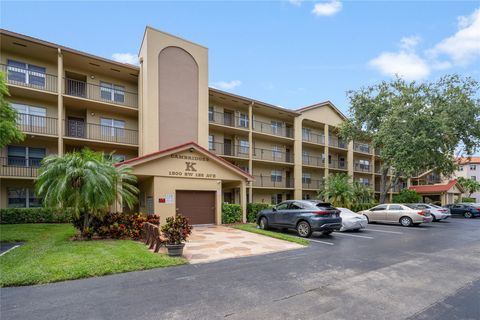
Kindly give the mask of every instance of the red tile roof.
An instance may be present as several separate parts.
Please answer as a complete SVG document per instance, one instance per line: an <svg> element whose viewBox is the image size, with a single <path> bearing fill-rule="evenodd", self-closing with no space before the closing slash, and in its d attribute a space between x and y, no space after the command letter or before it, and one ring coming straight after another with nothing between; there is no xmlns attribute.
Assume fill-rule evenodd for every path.
<svg viewBox="0 0 480 320"><path fill-rule="evenodd" d="M460 164L480 164L480 156L474 156L470 157L461 157L457 158L457 160L459 163Z"/></svg>
<svg viewBox="0 0 480 320"><path fill-rule="evenodd" d="M446 192L452 188L454 186L458 184L458 186L461 191L463 190L461 186L458 183L457 180L452 180L445 184L424 185L411 186L408 188L422 194L423 193L437 193Z"/></svg>

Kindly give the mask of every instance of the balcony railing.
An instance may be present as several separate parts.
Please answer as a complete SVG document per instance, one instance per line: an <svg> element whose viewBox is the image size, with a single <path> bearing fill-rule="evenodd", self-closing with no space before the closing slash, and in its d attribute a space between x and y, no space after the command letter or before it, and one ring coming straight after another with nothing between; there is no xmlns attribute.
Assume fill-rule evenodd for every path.
<svg viewBox="0 0 480 320"><path fill-rule="evenodd" d="M273 176L267 175L263 176L262 175L258 176L254 176L253 186L255 187L276 188L294 188L294 181L292 178L286 179L285 177L281 177L281 179L277 176Z"/></svg>
<svg viewBox="0 0 480 320"><path fill-rule="evenodd" d="M285 152L281 151L265 149L255 148L253 150L253 159L279 162L283 162L292 163L293 161L293 154L289 152Z"/></svg>
<svg viewBox="0 0 480 320"><path fill-rule="evenodd" d="M329 146L338 148L347 149L348 149L348 144L343 140L335 136L330 136L329 139Z"/></svg>
<svg viewBox="0 0 480 320"><path fill-rule="evenodd" d="M302 180L302 188L305 189L310 189L319 190L323 188L324 182L323 180L322 180L303 179Z"/></svg>
<svg viewBox="0 0 480 320"><path fill-rule="evenodd" d="M354 171L369 173L373 172L372 171L372 167L370 165L364 164L362 164L357 162L355 163L354 164Z"/></svg>
<svg viewBox="0 0 480 320"><path fill-rule="evenodd" d="M38 173L38 169L41 160L35 159L29 159L31 160L23 159L19 159L4 157L0 157L0 176L9 177L37 177Z"/></svg>
<svg viewBox="0 0 480 320"><path fill-rule="evenodd" d="M114 143L118 143L134 145L138 145L138 131L136 130L120 128L89 123L78 123L80 122L70 123L67 120L65 127L65 136L68 137L102 141Z"/></svg>
<svg viewBox="0 0 480 320"><path fill-rule="evenodd" d="M57 126L58 122L56 118L47 117L31 115L27 114L19 113L18 115L17 124L20 130L27 133L43 134L52 135L58 135L58 128Z"/></svg>
<svg viewBox="0 0 480 320"><path fill-rule="evenodd" d="M302 134L302 138L304 142L308 142L317 144L321 144L324 145L325 143L325 136L322 134L317 134L312 132L306 133L305 132Z"/></svg>
<svg viewBox="0 0 480 320"><path fill-rule="evenodd" d="M315 166L320 167L324 167L325 165L325 161L322 157L312 156L303 155L302 157L302 161L303 165Z"/></svg>
<svg viewBox="0 0 480 320"><path fill-rule="evenodd" d="M334 169L347 170L348 168L347 161L345 161L331 160L329 163L329 168Z"/></svg>
<svg viewBox="0 0 480 320"><path fill-rule="evenodd" d="M246 117L240 117L236 116L232 113L215 112L209 111L209 122L215 124L225 125L226 126L239 128L244 129L249 129L249 121L248 116Z"/></svg>
<svg viewBox="0 0 480 320"><path fill-rule="evenodd" d="M255 120L253 123L253 131L258 132L264 133L277 136L292 138L293 136L293 129L289 127L286 127L283 123L282 125L278 125L276 124L263 122Z"/></svg>
<svg viewBox="0 0 480 320"><path fill-rule="evenodd" d="M209 143L209 150L213 153L223 156L231 156L244 158L248 158L249 156L249 147L247 146L234 145L230 144L220 143Z"/></svg>
<svg viewBox="0 0 480 320"><path fill-rule="evenodd" d="M138 93L128 92L114 87L114 88L93 84L82 81L66 78L65 83L64 94L66 95L78 97L90 100L120 105L137 108L138 106Z"/></svg>
<svg viewBox="0 0 480 320"><path fill-rule="evenodd" d="M354 146L354 151L370 154L372 150L369 144L363 143L355 142L353 146Z"/></svg>
<svg viewBox="0 0 480 320"><path fill-rule="evenodd" d="M45 73L22 68L0 64L0 71L5 73L6 82L12 85L25 87L33 89L41 90L56 93L57 91L57 76Z"/></svg>

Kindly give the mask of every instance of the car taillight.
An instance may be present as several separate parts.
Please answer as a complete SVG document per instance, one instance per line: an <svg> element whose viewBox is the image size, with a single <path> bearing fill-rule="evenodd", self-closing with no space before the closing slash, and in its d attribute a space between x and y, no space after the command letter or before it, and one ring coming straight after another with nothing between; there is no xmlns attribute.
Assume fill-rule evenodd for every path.
<svg viewBox="0 0 480 320"><path fill-rule="evenodd" d="M426 211L421 211L417 212L417 214L425 216L427 213Z"/></svg>
<svg viewBox="0 0 480 320"><path fill-rule="evenodd" d="M478 209L476 210L480 212L480 208L476 208Z"/></svg>
<svg viewBox="0 0 480 320"><path fill-rule="evenodd" d="M447 212L447 210L440 210L440 212Z"/></svg>
<svg viewBox="0 0 480 320"><path fill-rule="evenodd" d="M331 213L327 211L315 211L317 212L312 212L313 214L322 215L328 215Z"/></svg>

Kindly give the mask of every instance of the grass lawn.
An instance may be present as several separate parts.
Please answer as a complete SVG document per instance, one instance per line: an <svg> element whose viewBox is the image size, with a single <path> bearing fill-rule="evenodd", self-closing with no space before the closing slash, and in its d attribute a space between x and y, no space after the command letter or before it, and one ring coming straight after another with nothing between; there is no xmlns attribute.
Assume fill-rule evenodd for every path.
<svg viewBox="0 0 480 320"><path fill-rule="evenodd" d="M155 254L149 251L143 243L129 240L70 241L69 238L74 235L74 227L69 224L19 224L15 225L0 225L0 242L26 241L24 245L11 251L0 257L0 287L37 284L104 275L123 272L179 265L188 262L183 258L173 258L163 254Z"/></svg>
<svg viewBox="0 0 480 320"><path fill-rule="evenodd" d="M256 224L252 223L248 223L246 224L242 224L234 225L231 227L241 230L259 234L267 236L274 238L288 241L303 245L307 245L310 243L308 240L304 239L294 236L286 234L280 232L258 229Z"/></svg>

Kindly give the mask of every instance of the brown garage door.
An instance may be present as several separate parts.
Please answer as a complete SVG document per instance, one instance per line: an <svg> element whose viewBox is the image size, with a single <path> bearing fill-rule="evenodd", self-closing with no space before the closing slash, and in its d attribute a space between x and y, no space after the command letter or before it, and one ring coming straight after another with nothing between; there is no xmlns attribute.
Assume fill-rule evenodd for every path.
<svg viewBox="0 0 480 320"><path fill-rule="evenodd" d="M215 223L215 192L211 191L176 191L176 212L188 218L191 224L211 224Z"/></svg>

